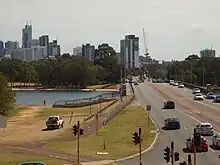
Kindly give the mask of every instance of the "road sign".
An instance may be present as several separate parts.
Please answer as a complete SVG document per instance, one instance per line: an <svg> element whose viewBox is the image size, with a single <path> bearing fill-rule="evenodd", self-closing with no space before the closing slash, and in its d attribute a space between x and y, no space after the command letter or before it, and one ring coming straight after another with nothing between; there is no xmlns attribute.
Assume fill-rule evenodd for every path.
<svg viewBox="0 0 220 165"><path fill-rule="evenodd" d="M147 105L146 107L147 111L151 111L151 105Z"/></svg>

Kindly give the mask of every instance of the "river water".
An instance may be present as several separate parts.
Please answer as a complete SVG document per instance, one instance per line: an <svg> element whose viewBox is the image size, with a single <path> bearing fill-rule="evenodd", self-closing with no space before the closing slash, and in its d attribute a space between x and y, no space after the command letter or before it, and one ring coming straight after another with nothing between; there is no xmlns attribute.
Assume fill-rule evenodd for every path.
<svg viewBox="0 0 220 165"><path fill-rule="evenodd" d="M43 104L45 99L47 104L54 104L55 101L62 100L70 100L86 98L93 97L104 93L108 93L109 92L94 91L90 92L82 91L17 91L16 94L16 105L24 105L39 104Z"/></svg>

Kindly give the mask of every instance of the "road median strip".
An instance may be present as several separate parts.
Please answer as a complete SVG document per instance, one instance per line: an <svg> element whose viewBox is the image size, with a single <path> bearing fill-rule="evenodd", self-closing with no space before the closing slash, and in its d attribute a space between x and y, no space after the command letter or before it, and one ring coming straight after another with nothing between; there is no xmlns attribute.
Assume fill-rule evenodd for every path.
<svg viewBox="0 0 220 165"><path fill-rule="evenodd" d="M156 133L150 131L156 130L155 126L151 120L148 128L147 121L147 115L144 109L140 106L133 103L128 106L114 118L106 125L100 129L98 131L97 135L93 133L87 136L80 138L80 154L84 155L88 155L101 158L102 159L109 159L113 160L137 153L138 149L138 146L135 146L132 141L132 133L137 131L138 127L143 127L143 142L142 147L143 145L143 150L147 148L151 145L155 138ZM76 149L77 145L75 140L73 141L58 142L48 143L45 147L59 151L76 154ZM97 155L97 152L107 152L107 155Z"/></svg>

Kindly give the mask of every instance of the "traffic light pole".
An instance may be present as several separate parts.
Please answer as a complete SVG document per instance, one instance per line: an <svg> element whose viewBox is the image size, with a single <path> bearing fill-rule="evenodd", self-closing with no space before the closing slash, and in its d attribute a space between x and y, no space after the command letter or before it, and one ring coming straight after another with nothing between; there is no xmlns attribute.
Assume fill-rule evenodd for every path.
<svg viewBox="0 0 220 165"><path fill-rule="evenodd" d="M194 148L193 146L194 152L194 165L198 164L197 163L197 159L196 148L196 142L195 144L196 139L194 137ZM196 133L196 129L194 129L194 135Z"/></svg>
<svg viewBox="0 0 220 165"><path fill-rule="evenodd" d="M142 153L141 146L141 140L142 142L141 137L141 128L139 128L139 139L140 137L139 149L140 161L140 165L142 165L142 154L141 151Z"/></svg>
<svg viewBox="0 0 220 165"><path fill-rule="evenodd" d="M174 165L174 142L171 142L171 165Z"/></svg>
<svg viewBox="0 0 220 165"><path fill-rule="evenodd" d="M78 128L77 139L77 164L79 165L80 163L79 149L79 144L80 130L80 123L79 120L77 124Z"/></svg>

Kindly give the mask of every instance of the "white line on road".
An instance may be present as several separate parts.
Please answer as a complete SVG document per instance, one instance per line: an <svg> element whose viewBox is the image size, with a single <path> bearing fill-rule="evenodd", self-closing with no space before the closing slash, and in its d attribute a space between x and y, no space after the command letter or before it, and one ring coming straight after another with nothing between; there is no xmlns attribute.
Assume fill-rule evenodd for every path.
<svg viewBox="0 0 220 165"><path fill-rule="evenodd" d="M187 130L187 127L184 126L184 129Z"/></svg>

